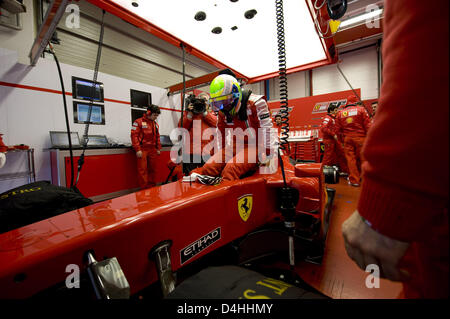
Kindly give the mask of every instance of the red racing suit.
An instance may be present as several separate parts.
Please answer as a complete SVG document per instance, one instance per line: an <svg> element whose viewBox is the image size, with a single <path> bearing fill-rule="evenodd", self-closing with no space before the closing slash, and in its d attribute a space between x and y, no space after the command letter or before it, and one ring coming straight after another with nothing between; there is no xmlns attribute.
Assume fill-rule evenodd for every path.
<svg viewBox="0 0 450 319"><path fill-rule="evenodd" d="M221 138L221 148L201 169L196 170L197 173L212 176L222 176L224 180L236 180L245 174L258 168L258 161L260 155L264 160L267 155L277 156L278 139L276 129L274 129L265 97L260 95L251 94L246 104L246 108L247 120L241 120L238 115L234 116L229 122L223 113L219 112L217 123L218 138Z"/></svg>
<svg viewBox="0 0 450 319"><path fill-rule="evenodd" d="M348 174L348 168L346 159L340 141L335 139L335 136L337 136L336 127L336 123L335 118L332 114L327 114L324 118L321 128L322 135L325 148L322 163L329 166L338 165L341 171Z"/></svg>
<svg viewBox="0 0 450 319"><path fill-rule="evenodd" d="M2 152L6 152L8 148L4 143L2 137L3 134L0 134L0 153Z"/></svg>
<svg viewBox="0 0 450 319"><path fill-rule="evenodd" d="M336 117L336 131L339 137L341 133L344 137L344 151L349 171L349 181L353 184L360 184L361 166L363 160L361 156L361 152L366 136L371 124L371 120L367 112L363 107L350 104L340 111L338 113Z"/></svg>
<svg viewBox="0 0 450 319"><path fill-rule="evenodd" d="M146 113L142 118L136 119L132 126L131 133L132 148L137 152L142 150L142 157L137 159L138 181L141 189L156 186L156 171L157 159L161 146L160 140L159 127L157 123L147 118Z"/></svg>
<svg viewBox="0 0 450 319"><path fill-rule="evenodd" d="M448 218L449 198L449 56L448 27L449 1L395 0L386 0L385 11L383 51L383 81L377 113L363 149L365 161L363 165L364 176L357 210L371 225L372 229L388 237L411 243L399 267L409 271L411 279L403 283L405 298L449 298L449 222ZM437 29L439 36L434 36Z"/></svg>
<svg viewBox="0 0 450 319"><path fill-rule="evenodd" d="M186 144L184 150L189 154L193 154L202 155L202 151L207 144L211 142L214 138L214 136L210 136L210 138L205 140L202 139L204 132L209 128L215 128L217 124L217 116L212 112L206 112L202 114L193 114L193 117L188 116L189 112L185 112L183 118L183 128L189 131L189 144ZM197 120L201 124L198 131L196 128L196 124ZM181 118L177 126L181 127Z"/></svg>

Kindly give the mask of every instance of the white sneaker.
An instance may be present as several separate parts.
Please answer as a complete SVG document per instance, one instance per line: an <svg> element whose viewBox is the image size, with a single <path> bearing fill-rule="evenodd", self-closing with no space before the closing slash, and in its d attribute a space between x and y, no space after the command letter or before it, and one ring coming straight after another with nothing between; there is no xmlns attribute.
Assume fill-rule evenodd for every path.
<svg viewBox="0 0 450 319"><path fill-rule="evenodd" d="M185 182L195 182L200 174L196 173L193 173L189 176L183 176L183 177L182 181Z"/></svg>
<svg viewBox="0 0 450 319"><path fill-rule="evenodd" d="M222 177L215 177L206 175L202 175L197 173L193 173L189 176L184 176L183 178L183 182L194 182L196 181L202 184L207 185L215 185L219 184L222 180Z"/></svg>
<svg viewBox="0 0 450 319"><path fill-rule="evenodd" d="M222 177L216 177L205 175L199 175L197 178L198 182L199 182L206 185L215 185L219 184L222 180Z"/></svg>

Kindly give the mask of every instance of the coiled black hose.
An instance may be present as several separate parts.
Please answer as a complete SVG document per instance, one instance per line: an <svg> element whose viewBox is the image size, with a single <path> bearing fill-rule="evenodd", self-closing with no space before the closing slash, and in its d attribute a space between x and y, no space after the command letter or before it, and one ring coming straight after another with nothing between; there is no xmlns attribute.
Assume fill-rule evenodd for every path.
<svg viewBox="0 0 450 319"><path fill-rule="evenodd" d="M289 119L288 96L288 89L286 69L286 57L284 28L283 0L275 0L276 8L277 35L278 51L279 75L280 104L280 113L282 121L282 125L280 141L279 154L281 150L286 150L289 146L288 141L289 133ZM279 155L280 161L281 169L283 176L284 183L286 186L286 181L283 163Z"/></svg>

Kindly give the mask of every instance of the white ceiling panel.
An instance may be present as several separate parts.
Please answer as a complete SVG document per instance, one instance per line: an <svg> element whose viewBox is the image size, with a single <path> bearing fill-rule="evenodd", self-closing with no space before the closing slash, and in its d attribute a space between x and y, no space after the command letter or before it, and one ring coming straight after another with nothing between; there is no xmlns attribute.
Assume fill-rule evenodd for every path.
<svg viewBox="0 0 450 319"><path fill-rule="evenodd" d="M278 71L278 53L276 27L275 1L261 0L242 0L234 2L227 0L156 0L138 1L140 6L134 7L131 0L111 0L173 36L249 78L257 77ZM314 28L314 24L305 0L283 0L287 61L287 69L323 60L327 58L321 42ZM200 11L204 11L207 18L203 21L196 21L193 16ZM244 12L254 9L258 12L252 19L245 19ZM216 35L210 31L216 27L222 27L222 33ZM231 30L236 25L236 30Z"/></svg>

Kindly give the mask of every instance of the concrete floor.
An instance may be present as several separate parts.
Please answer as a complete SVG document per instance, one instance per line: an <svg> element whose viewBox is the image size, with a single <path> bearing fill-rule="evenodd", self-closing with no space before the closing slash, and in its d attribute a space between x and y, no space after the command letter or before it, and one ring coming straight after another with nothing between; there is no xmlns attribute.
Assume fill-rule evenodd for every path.
<svg viewBox="0 0 450 319"><path fill-rule="evenodd" d="M355 210L357 206L357 201L360 191L360 187L353 187L348 185L346 180L341 178L340 183L336 185L328 185L328 187L336 189L336 196L334 202L327 239L324 257L321 265L315 265L310 263L302 262L296 267L302 275L303 280L324 294L335 299L394 299L398 297L402 289L402 284L382 279L381 278L379 288L367 288L365 283L369 273L362 270L347 256L341 231L342 224Z"/></svg>

